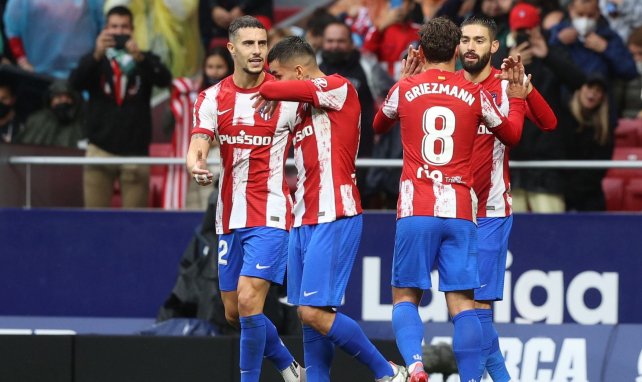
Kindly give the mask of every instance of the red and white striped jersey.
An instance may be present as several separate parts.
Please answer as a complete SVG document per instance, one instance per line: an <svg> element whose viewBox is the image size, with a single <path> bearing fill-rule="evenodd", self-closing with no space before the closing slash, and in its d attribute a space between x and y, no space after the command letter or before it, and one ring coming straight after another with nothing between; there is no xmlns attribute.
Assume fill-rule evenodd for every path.
<svg viewBox="0 0 642 382"><path fill-rule="evenodd" d="M395 119L400 119L402 144L404 152L397 217L419 216L430 216L467 219L476 222L477 198L472 188L473 180L471 159L478 128L482 122L506 140L512 140L521 135L524 113L524 100L511 98L511 113L506 120L493 101L492 96L479 85L470 82L452 72L432 69L400 81L390 91L381 109L377 114L374 125L375 131L382 132L391 126Z"/></svg>
<svg viewBox="0 0 642 382"><path fill-rule="evenodd" d="M258 91L259 87L248 89L239 88L234 84L233 77L229 76L217 84L200 93L194 108L194 127L191 134L202 133L217 138L220 144L221 162L219 181L219 191L216 215L216 228L218 235L239 228L265 226L289 230L291 223L291 212L292 202L284 175L285 161L290 142L290 135L296 123L298 104L291 102L282 102L270 119L266 120L252 107L254 100L250 99ZM273 76L266 73L264 83L273 80Z"/></svg>
<svg viewBox="0 0 642 382"><path fill-rule="evenodd" d="M490 131L485 125L481 124L478 129L472 156L473 175L474 179L473 187L478 199L478 208L477 217L506 217L512 213L512 200L510 195L509 146L507 146ZM557 122L553 111L536 89L533 89L526 100L526 117L537 124L540 129L547 131L555 129ZM502 114L506 116L509 112L509 103L506 91L509 82L495 78L495 74L500 74L501 70L493 68L487 78L480 83L491 95ZM460 70L456 73L464 79L464 71Z"/></svg>
<svg viewBox="0 0 642 382"><path fill-rule="evenodd" d="M345 78L337 74L304 81L279 81L266 83L259 91L265 99L307 102L304 106L303 122L296 127L293 141L295 162L298 174L294 211L294 227L298 226L331 222L342 217L354 216L362 212L360 197L356 184L355 161L359 145L361 109L356 88Z"/></svg>

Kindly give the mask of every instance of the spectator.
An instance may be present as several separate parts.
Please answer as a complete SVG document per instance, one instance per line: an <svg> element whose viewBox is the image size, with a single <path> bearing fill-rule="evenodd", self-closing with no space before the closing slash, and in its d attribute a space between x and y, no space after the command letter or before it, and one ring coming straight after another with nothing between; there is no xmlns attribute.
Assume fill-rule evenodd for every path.
<svg viewBox="0 0 642 382"><path fill-rule="evenodd" d="M639 27L630 34L628 41L628 48L634 59L638 72L638 76L632 80L627 82L621 81L616 84L615 93L616 100L620 113L620 117L627 118L638 118L642 119L642 27Z"/></svg>
<svg viewBox="0 0 642 382"><path fill-rule="evenodd" d="M200 2L205 5L200 10L204 13L200 19L204 23L201 27L203 37L207 42L205 46L208 49L214 46L225 46L221 41L227 42L228 36L228 27L233 20L245 15L250 15L256 17L265 26L267 30L271 29L273 18L273 0L201 0Z"/></svg>
<svg viewBox="0 0 642 382"><path fill-rule="evenodd" d="M564 47L569 53L573 61L582 68L585 74L598 73L608 79L619 79L630 80L638 75L632 58L621 38L609 25L607 20L601 15L597 0L572 0L569 6L569 18L564 20L551 30L550 45Z"/></svg>
<svg viewBox="0 0 642 382"><path fill-rule="evenodd" d="M608 99L607 95L608 87L606 80L598 75L589 77L584 85L574 93L565 111L561 114L563 123L566 128L567 158L573 160L610 160L613 150L613 126L609 123ZM601 183L607 170L602 169L598 170L582 170L566 171L566 177L567 185L565 193L566 206L568 210L586 211L602 211L606 209L606 205Z"/></svg>
<svg viewBox="0 0 642 382"><path fill-rule="evenodd" d="M16 110L16 99L14 89L8 83L0 83L0 142L7 143L11 143L18 134L23 129L23 124Z"/></svg>
<svg viewBox="0 0 642 382"><path fill-rule="evenodd" d="M153 86L168 87L171 82L171 74L156 55L141 51L131 35L133 31L133 17L128 8L118 6L113 8L107 13L105 29L98 36L94 51L82 57L78 66L71 74L70 82L75 89L89 91L88 113L86 127L89 142L86 157L144 156L148 154L148 149L151 139L151 114L150 101ZM146 207L148 200L148 189L149 167L141 165L96 165L86 167L84 173L85 207L109 207L115 180L119 178L123 207Z"/></svg>
<svg viewBox="0 0 642 382"><path fill-rule="evenodd" d="M30 116L27 120L25 127L17 137L17 143L28 144L56 146L74 148L79 148L84 135L83 129L82 100L79 94L71 88L66 80L57 80L50 85L45 102L45 107Z"/></svg>
<svg viewBox="0 0 642 382"><path fill-rule="evenodd" d="M4 22L12 54L18 64L22 69L58 78L66 79L71 71L77 64L81 56L94 48L95 39L103 26L102 1L98 0L60 0L53 2L49 0L9 0L4 15Z"/></svg>
<svg viewBox="0 0 642 382"><path fill-rule="evenodd" d="M203 49L199 39L198 12L198 0L166 0L160 1L138 0L105 0L104 7L105 12L117 6L123 6L131 10L133 15L134 39L141 50L148 51L159 56L163 64L169 68L173 76L177 77L198 75L203 55Z"/></svg>
<svg viewBox="0 0 642 382"><path fill-rule="evenodd" d="M410 44L416 44L419 38L418 33L420 26L412 21L412 12L416 6L413 0L404 0L401 6L392 9L389 4L377 21L375 21L375 27L371 28L366 38L363 48L364 51L374 54L385 69L395 80L399 79L399 75L401 67L401 61Z"/></svg>
<svg viewBox="0 0 642 382"><path fill-rule="evenodd" d="M623 41L627 41L632 30L638 27L642 26L642 2L638 0L599 0L599 4L601 12L608 21L610 27L618 33Z"/></svg>
<svg viewBox="0 0 642 382"><path fill-rule="evenodd" d="M323 35L320 70L328 75L338 74L348 79L356 89L361 107L361 131L358 155L359 159L372 157L374 141L374 132L371 128L375 112L375 98L386 93L392 84L392 81L384 70L374 61L368 62L353 45L350 27L341 21L337 20L326 26ZM357 184L360 190L360 194L365 195L366 176L367 170L363 169L357 169Z"/></svg>
<svg viewBox="0 0 642 382"><path fill-rule="evenodd" d="M323 42L323 34L326 27L328 25L337 19L329 13L325 8L317 8L311 15L306 25L305 38L307 42L311 45L313 49L317 52L322 48Z"/></svg>
<svg viewBox="0 0 642 382"><path fill-rule="evenodd" d="M512 5L512 0L478 0L475 5L473 12L475 14L481 14L493 19L497 25L497 31L496 40L500 41L500 46L506 46L506 38L509 32L508 15Z"/></svg>
<svg viewBox="0 0 642 382"><path fill-rule="evenodd" d="M271 48L284 38L290 36L294 35L290 28L274 28L268 31L268 50L271 50Z"/></svg>
<svg viewBox="0 0 642 382"><path fill-rule="evenodd" d="M581 69L574 64L566 50L559 46L548 46L541 32L540 25L541 20L538 9L531 4L519 3L511 11L509 17L510 32L506 39L507 46L500 46L499 50L492 57L494 67L500 67L502 57L521 55L527 73L532 74L532 82L549 104L557 116L562 105L561 96L563 86L572 91L580 87L585 79ZM511 174L512 184L513 212L561 212L565 211L564 198L564 175L560 170L538 169L528 169L520 170L512 169ZM565 148L562 134L563 124L557 124L561 127L551 132L544 132L527 119L524 125L521 142L511 152L512 160L546 160L563 159L565 155Z"/></svg>

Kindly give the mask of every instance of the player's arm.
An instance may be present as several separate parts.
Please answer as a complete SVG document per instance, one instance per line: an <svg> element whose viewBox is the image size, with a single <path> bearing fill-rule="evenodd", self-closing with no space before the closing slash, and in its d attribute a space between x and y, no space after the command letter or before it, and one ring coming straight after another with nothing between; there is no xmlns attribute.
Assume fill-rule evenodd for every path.
<svg viewBox="0 0 642 382"><path fill-rule="evenodd" d="M556 129L557 125L557 119L553 111L550 106L539 92L531 85L531 90L526 99L526 114L527 118L536 124L538 128L544 131L551 131Z"/></svg>
<svg viewBox="0 0 642 382"><path fill-rule="evenodd" d="M194 127L191 133L191 138L186 159L186 167L190 174L198 184L203 186L211 184L213 175L207 168L207 164L206 160L211 146L214 139L214 130L217 125L216 102L206 97L203 91L199 96L194 108Z"/></svg>
<svg viewBox="0 0 642 382"><path fill-rule="evenodd" d="M386 98L381 107L377 112L374 118L373 124L373 128L376 134L382 134L388 132L393 126L398 117L399 93L399 85L397 82L390 90Z"/></svg>
<svg viewBox="0 0 642 382"><path fill-rule="evenodd" d="M259 88L259 93L262 98L268 101L286 101L312 103L314 102L313 91L304 80L288 80L286 81L267 81Z"/></svg>
<svg viewBox="0 0 642 382"><path fill-rule="evenodd" d="M521 138L525 114L525 99L528 94L528 90L530 83L530 75L524 80L524 68L521 64L519 67L507 69L509 81L507 89L507 93L509 100L509 112L507 117L504 117L498 109L490 94L486 90L482 89L480 93L480 100L482 104L482 114L485 124L494 135L504 144L509 147L517 144Z"/></svg>

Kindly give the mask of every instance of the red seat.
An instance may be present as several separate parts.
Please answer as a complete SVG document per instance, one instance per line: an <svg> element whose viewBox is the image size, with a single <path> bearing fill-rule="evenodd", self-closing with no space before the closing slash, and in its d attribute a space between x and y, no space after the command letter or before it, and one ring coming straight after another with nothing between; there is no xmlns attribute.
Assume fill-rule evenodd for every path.
<svg viewBox="0 0 642 382"><path fill-rule="evenodd" d="M624 181L619 178L612 178L606 177L602 179L602 187L604 194L606 203L606 207L607 211L621 211L623 206L624 188Z"/></svg>
<svg viewBox="0 0 642 382"><path fill-rule="evenodd" d="M634 211L638 212L642 211L642 179L631 179L624 189L624 202L623 209L627 211Z"/></svg>
<svg viewBox="0 0 642 382"><path fill-rule="evenodd" d="M638 147L618 147L614 149L612 160L642 160L642 148ZM613 168L608 170L607 175L609 177L617 177L625 179L636 178L642 178L642 169Z"/></svg>
<svg viewBox="0 0 642 382"><path fill-rule="evenodd" d="M165 175L167 170L167 165L150 165L149 190L149 196L148 207L162 207L162 203L164 190ZM152 143L149 147L149 157L168 157L172 155L172 147L171 143Z"/></svg>
<svg viewBox="0 0 642 382"><path fill-rule="evenodd" d="M637 126L629 124L618 124L617 128L616 128L614 133L615 139L615 147L635 147L642 146L640 140L642 137L642 129L639 129Z"/></svg>

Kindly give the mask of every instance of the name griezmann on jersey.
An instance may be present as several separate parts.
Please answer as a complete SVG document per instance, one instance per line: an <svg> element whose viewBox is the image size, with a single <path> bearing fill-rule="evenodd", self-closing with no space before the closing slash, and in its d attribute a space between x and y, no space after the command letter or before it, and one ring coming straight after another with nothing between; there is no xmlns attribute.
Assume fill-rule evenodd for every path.
<svg viewBox="0 0 642 382"><path fill-rule="evenodd" d="M444 94L457 98L471 106L475 103L475 97L466 90L462 89L455 85L452 86L448 84L438 83L421 83L409 89L405 94L405 98L410 102L421 95L434 94Z"/></svg>

